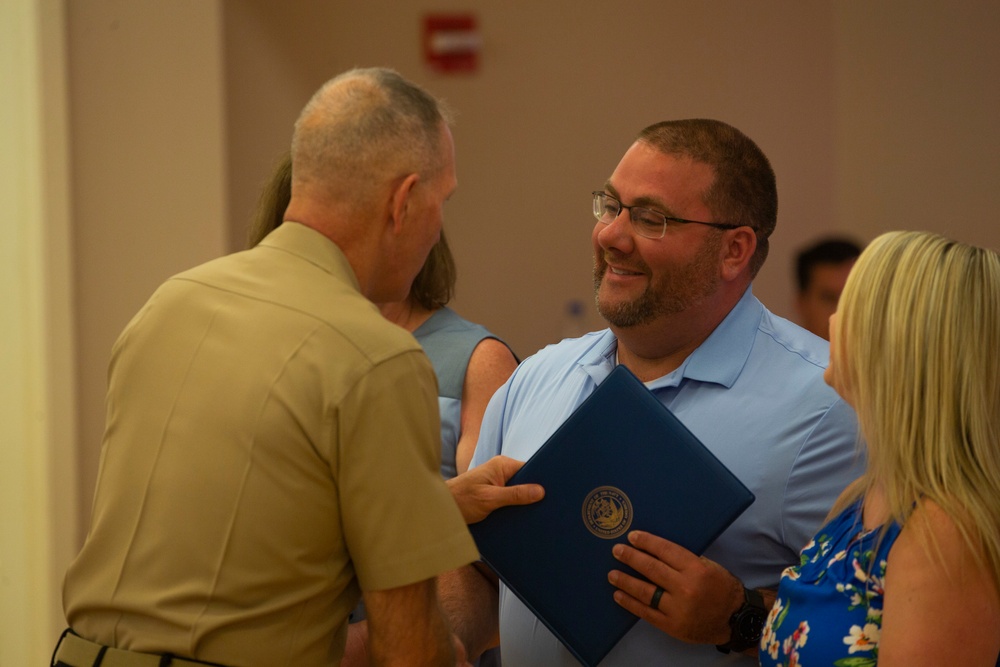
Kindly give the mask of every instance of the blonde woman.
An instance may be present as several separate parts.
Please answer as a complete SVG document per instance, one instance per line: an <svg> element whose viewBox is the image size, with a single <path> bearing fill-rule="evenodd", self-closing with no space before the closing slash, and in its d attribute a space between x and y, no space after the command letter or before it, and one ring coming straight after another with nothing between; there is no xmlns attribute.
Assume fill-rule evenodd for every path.
<svg viewBox="0 0 1000 667"><path fill-rule="evenodd" d="M862 254L851 273L831 324L831 360L824 379L856 410L867 447L868 470L844 492L833 509L830 521L802 552L801 565L786 570L761 640L761 665L923 666L929 665L995 666L1000 652L1000 362L1000 258L995 252L959 243L929 233L895 232L879 236Z"/></svg>

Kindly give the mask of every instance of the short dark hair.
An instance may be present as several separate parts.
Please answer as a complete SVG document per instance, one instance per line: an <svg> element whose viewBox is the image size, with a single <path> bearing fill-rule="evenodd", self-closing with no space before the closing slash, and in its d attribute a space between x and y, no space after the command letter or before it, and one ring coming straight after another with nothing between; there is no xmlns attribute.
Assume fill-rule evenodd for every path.
<svg viewBox="0 0 1000 667"><path fill-rule="evenodd" d="M832 237L822 239L801 250L797 255L796 262L796 275L799 292L804 292L809 286L813 269L819 264L840 264L858 259L863 247L858 243L851 239L843 237L839 238Z"/></svg>
<svg viewBox="0 0 1000 667"><path fill-rule="evenodd" d="M775 174L766 156L757 144L736 128L715 119L684 119L657 123L642 130L637 138L667 155L685 156L713 168L715 178L705 195L705 203L717 218L717 222L750 226L757 236L757 248L750 265L751 277L756 276L767 256L769 248L769 238L776 226L778 201Z"/></svg>

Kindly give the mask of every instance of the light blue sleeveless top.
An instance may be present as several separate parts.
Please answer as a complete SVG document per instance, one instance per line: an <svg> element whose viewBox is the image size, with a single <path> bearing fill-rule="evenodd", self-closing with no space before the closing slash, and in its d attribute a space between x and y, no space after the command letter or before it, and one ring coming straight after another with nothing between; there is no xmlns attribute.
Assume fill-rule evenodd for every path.
<svg viewBox="0 0 1000 667"><path fill-rule="evenodd" d="M441 474L446 480L456 476L456 448L460 433L461 400L467 368L472 354L477 345L486 338L497 338L484 327L464 319L449 308L442 307L412 333L430 359L438 379L441 423L442 455Z"/></svg>

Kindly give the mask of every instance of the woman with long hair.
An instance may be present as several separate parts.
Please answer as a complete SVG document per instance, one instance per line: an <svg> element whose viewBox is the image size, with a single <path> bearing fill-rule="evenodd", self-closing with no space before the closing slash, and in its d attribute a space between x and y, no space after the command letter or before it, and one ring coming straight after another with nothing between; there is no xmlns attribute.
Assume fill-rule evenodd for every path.
<svg viewBox="0 0 1000 667"><path fill-rule="evenodd" d="M865 249L852 270L831 323L831 360L824 378L856 410L867 453L867 472L846 490L833 509L830 521L803 550L800 565L785 571L761 641L761 665L921 666L926 665L994 666L1000 653L1000 258L995 252L921 232L891 232L878 237Z"/></svg>

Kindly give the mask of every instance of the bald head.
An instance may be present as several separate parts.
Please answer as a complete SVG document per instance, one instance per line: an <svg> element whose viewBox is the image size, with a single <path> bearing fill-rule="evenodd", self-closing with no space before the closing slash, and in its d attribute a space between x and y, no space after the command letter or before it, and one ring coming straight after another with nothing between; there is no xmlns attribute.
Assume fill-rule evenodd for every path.
<svg viewBox="0 0 1000 667"><path fill-rule="evenodd" d="M450 120L447 110L430 95L388 68L352 69L327 82L306 105L296 123L292 143L293 197L306 197L360 210L371 204L395 179L410 173L427 175L441 167L441 130Z"/></svg>

